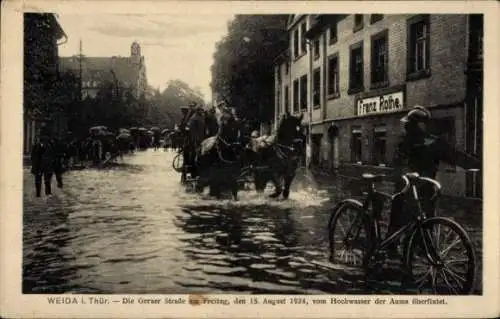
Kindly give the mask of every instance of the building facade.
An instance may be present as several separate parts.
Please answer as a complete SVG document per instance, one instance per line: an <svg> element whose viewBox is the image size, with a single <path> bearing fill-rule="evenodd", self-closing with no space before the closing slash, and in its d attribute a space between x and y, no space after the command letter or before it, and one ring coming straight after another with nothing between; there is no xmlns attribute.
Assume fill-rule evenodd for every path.
<svg viewBox="0 0 500 319"><path fill-rule="evenodd" d="M59 41L67 37L57 19L56 15L49 13L24 13L24 56L23 93L24 127L23 154L29 154L36 138L40 134L40 130L44 128L52 134L59 135L65 130L65 116L58 108L56 104L57 94L57 86L59 82L58 63L58 45L63 44Z"/></svg>
<svg viewBox="0 0 500 319"><path fill-rule="evenodd" d="M137 100L140 96L148 94L148 88L144 56L141 55L141 50L140 45L136 42L132 42L130 49L130 57L124 57L117 56L107 57L91 57L83 56L61 57L60 62L61 72L69 71L75 74L79 77L81 71L81 91L82 99L91 98L95 98L100 87L105 83L112 83L123 92L129 91Z"/></svg>
<svg viewBox="0 0 500 319"><path fill-rule="evenodd" d="M351 15L304 15L291 18L290 35L291 39L290 78L276 88L290 86L291 113L307 112L305 119L311 119L310 130L311 164L350 171L379 170L391 167L395 148L402 134L400 119L409 109L417 105L428 107L432 111L434 132L460 148L480 157L482 150L482 15L367 15L355 14ZM454 185L445 189L449 194L479 196L482 182L478 176L471 177L459 169L442 164L438 178L445 185ZM280 98L277 109L284 110L284 92L275 89ZM287 62L276 63L276 78L283 76L279 72ZM299 50L296 43L303 44Z"/></svg>

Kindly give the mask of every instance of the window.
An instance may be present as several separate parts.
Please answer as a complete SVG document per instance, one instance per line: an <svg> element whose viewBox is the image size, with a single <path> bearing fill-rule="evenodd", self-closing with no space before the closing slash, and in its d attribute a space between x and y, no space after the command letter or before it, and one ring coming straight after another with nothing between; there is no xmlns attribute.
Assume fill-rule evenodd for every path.
<svg viewBox="0 0 500 319"><path fill-rule="evenodd" d="M337 23L334 23L330 25L329 32L329 44L331 45L337 42Z"/></svg>
<svg viewBox="0 0 500 319"><path fill-rule="evenodd" d="M363 43L361 42L352 46L351 45L350 56L350 70L349 89L348 93L350 94L359 92L363 91L364 87L363 78L364 74L363 73Z"/></svg>
<svg viewBox="0 0 500 319"><path fill-rule="evenodd" d="M284 91L285 96L284 97L284 108L285 112L288 111L289 111L289 87L287 86L285 86Z"/></svg>
<svg viewBox="0 0 500 319"><path fill-rule="evenodd" d="M289 73L289 68L290 66L288 62L285 64L285 75L288 75Z"/></svg>
<svg viewBox="0 0 500 319"><path fill-rule="evenodd" d="M313 76L313 105L315 108L320 107L321 103L321 75L320 68L316 68L314 71Z"/></svg>
<svg viewBox="0 0 500 319"><path fill-rule="evenodd" d="M373 24L383 19L383 14L371 14L370 21L371 24Z"/></svg>
<svg viewBox="0 0 500 319"><path fill-rule="evenodd" d="M355 163L361 162L362 154L362 136L361 127L357 126L351 129L351 161Z"/></svg>
<svg viewBox="0 0 500 319"><path fill-rule="evenodd" d="M373 151L373 164L378 165L386 163L386 157L387 135L387 129L385 125L381 125L374 128Z"/></svg>
<svg viewBox="0 0 500 319"><path fill-rule="evenodd" d="M294 80L293 85L293 113L298 113L299 111L299 82L298 80Z"/></svg>
<svg viewBox="0 0 500 319"><path fill-rule="evenodd" d="M408 56L407 66L408 80L418 79L422 77L430 75L429 54L430 37L429 28L430 25L429 20L429 15L420 16L420 15L413 18L408 21L408 49L407 58Z"/></svg>
<svg viewBox="0 0 500 319"><path fill-rule="evenodd" d="M371 80L372 88L377 88L389 85L388 84L388 34L387 30L380 32L372 37L371 64Z"/></svg>
<svg viewBox="0 0 500 319"><path fill-rule="evenodd" d="M303 54L307 52L306 38L305 35L307 30L306 29L307 27L305 22L301 24L301 54Z"/></svg>
<svg viewBox="0 0 500 319"><path fill-rule="evenodd" d="M299 56L299 31L297 28L293 33L293 57L296 58Z"/></svg>
<svg viewBox="0 0 500 319"><path fill-rule="evenodd" d="M307 102L308 96L308 90L307 75L305 75L300 78L300 110L302 111L307 110L308 100Z"/></svg>
<svg viewBox="0 0 500 319"><path fill-rule="evenodd" d="M363 15L361 14L355 14L354 17L354 24L353 31L355 32L361 30L363 27Z"/></svg>
<svg viewBox="0 0 500 319"><path fill-rule="evenodd" d="M484 33L483 28L484 30L483 23L483 14L470 14L470 28L469 26L470 33L470 56L469 61L479 61L483 59L483 39Z"/></svg>
<svg viewBox="0 0 500 319"><path fill-rule="evenodd" d="M318 38L314 40L314 51L313 49L314 55L314 60L315 60L319 59L320 55L320 42L319 38Z"/></svg>
<svg viewBox="0 0 500 319"><path fill-rule="evenodd" d="M328 67L328 93L329 97L338 97L339 95L339 60L338 55L336 55L329 58Z"/></svg>
<svg viewBox="0 0 500 319"><path fill-rule="evenodd" d="M277 68L277 79L278 85L280 85L282 81L281 70L281 66Z"/></svg>

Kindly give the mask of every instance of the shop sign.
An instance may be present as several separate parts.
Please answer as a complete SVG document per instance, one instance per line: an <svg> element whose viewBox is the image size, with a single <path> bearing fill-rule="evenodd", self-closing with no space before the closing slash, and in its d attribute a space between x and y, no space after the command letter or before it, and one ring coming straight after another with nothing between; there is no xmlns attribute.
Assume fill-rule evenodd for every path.
<svg viewBox="0 0 500 319"><path fill-rule="evenodd" d="M403 110L404 107L403 102L403 91L398 92L367 98L361 98L356 101L357 114L359 116L375 114L395 112Z"/></svg>

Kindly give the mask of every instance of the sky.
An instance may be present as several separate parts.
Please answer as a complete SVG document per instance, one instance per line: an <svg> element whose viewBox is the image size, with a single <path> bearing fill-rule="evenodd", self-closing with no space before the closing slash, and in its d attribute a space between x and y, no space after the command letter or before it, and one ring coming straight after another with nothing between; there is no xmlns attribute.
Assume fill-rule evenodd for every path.
<svg viewBox="0 0 500 319"><path fill-rule="evenodd" d="M211 100L210 82L211 78L210 70L213 60L215 45L227 32L228 22L233 18L233 14L224 14L216 15L212 14L208 15L142 15L136 14L118 15L104 14L100 15L92 14L79 15L71 14L58 14L61 25L68 37L68 41L59 47L59 55L63 57L78 54L81 38L83 54L87 56L129 56L131 43L136 40L141 45L141 52L145 59L148 84L163 91L168 80L179 79L187 83L194 88L199 87L207 102Z"/></svg>

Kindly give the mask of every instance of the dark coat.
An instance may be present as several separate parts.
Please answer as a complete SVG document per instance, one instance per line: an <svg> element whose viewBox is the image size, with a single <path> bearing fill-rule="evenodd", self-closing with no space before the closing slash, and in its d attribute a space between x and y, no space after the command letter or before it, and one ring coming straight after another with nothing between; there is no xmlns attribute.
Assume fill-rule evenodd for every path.
<svg viewBox="0 0 500 319"><path fill-rule="evenodd" d="M45 142L38 142L33 146L31 154L31 160L32 166L31 171L33 174L52 173L54 172L54 162L56 159L56 153L55 148L52 142L47 141Z"/></svg>
<svg viewBox="0 0 500 319"><path fill-rule="evenodd" d="M442 139L434 135L430 134L420 138L408 136L403 138L396 149L393 163L396 170L396 175L401 176L401 172L406 168L413 172L416 172L423 176L431 178L435 178L439 167L439 163L444 162L453 166L459 166L465 169L481 168L481 161L477 158L457 149Z"/></svg>

